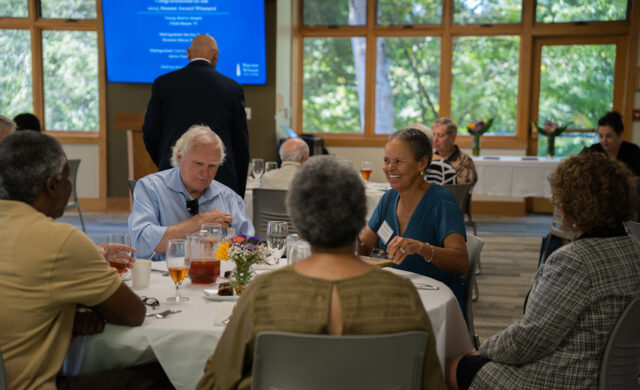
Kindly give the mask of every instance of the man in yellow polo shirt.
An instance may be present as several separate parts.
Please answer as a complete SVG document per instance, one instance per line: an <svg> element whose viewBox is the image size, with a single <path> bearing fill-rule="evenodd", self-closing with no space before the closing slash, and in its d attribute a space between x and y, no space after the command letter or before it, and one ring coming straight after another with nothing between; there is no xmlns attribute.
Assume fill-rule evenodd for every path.
<svg viewBox="0 0 640 390"><path fill-rule="evenodd" d="M150 388L136 385L150 373L162 378L164 373L157 363L109 373L97 374L89 378L84 377L66 378L57 376L62 366L72 333L87 334L101 331L105 322L136 327L144 321L145 307L139 297L128 288L105 260L99 248L83 233L74 227L53 221L63 213L71 191L67 159L60 143L54 138L38 132L17 132L0 141L0 298L0 349L3 355L9 389L56 389L91 388Z"/></svg>

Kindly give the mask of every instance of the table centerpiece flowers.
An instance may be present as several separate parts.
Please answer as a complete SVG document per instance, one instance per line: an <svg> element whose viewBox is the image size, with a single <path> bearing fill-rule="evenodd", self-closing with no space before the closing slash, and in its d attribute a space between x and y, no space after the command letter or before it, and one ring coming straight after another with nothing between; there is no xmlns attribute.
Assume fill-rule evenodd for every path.
<svg viewBox="0 0 640 390"><path fill-rule="evenodd" d="M539 133L547 137L547 157L555 157L555 138L563 133L572 122L570 122L563 126L559 126L557 122L552 122L547 119L544 123L544 127L540 127L537 122L534 121L533 124Z"/></svg>
<svg viewBox="0 0 640 390"><path fill-rule="evenodd" d="M235 290L237 295L241 295L253 276L251 266L255 264L267 264L267 259L270 255L270 250L260 238L256 237L250 237L240 234L232 238L226 240L219 245L216 254L217 260L232 261L236 267L231 276L231 284Z"/></svg>
<svg viewBox="0 0 640 390"><path fill-rule="evenodd" d="M467 131L472 137L472 156L480 156L480 137L486 132L490 129L494 121L494 118L491 118L485 122L481 120L480 121L472 122L467 125Z"/></svg>

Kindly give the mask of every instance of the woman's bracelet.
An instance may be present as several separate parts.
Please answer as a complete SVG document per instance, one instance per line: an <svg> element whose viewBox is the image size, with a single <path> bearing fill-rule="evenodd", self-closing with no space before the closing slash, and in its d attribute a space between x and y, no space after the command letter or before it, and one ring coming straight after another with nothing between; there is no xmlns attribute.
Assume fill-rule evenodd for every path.
<svg viewBox="0 0 640 390"><path fill-rule="evenodd" d="M431 250L431 254L430 258L426 259L425 257L425 261L428 263L431 263L435 256L435 250L431 245L430 243L424 243L428 245Z"/></svg>

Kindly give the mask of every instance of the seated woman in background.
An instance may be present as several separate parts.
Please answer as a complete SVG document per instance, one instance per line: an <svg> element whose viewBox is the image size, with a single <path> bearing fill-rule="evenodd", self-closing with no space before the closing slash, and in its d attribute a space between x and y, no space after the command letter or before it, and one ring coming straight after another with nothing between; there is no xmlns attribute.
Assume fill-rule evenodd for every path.
<svg viewBox="0 0 640 390"><path fill-rule="evenodd" d="M41 132L41 127L39 119L33 114L29 113L21 113L13 118L13 120L16 124L16 130L18 131L27 130L31 130Z"/></svg>
<svg viewBox="0 0 640 390"><path fill-rule="evenodd" d="M424 172L423 177L425 181L442 185L457 184L457 178L456 180L457 173L454 167L448 162L437 155L433 155L432 160L428 167ZM430 143L433 144L434 135L432 129L425 125L420 123L414 123L407 126L407 128L412 128L417 129L425 133Z"/></svg>
<svg viewBox="0 0 640 390"><path fill-rule="evenodd" d="M624 127L621 114L612 110L598 120L598 127L597 131L599 136L600 142L582 150L588 151L604 153L612 160L618 160L624 163L632 171L635 176L640 176L640 149L637 145L622 140L622 136Z"/></svg>
<svg viewBox="0 0 640 390"><path fill-rule="evenodd" d="M635 211L635 190L630 173L620 162L609 159L601 153L582 153L561 163L551 177L552 196L563 214L563 225L575 232L577 239L555 251L540 268L529 296L522 319L486 341L473 356L465 356L459 362L452 360L446 376L452 389L594 389L598 387L599 371L608 337L620 315L632 300L640 296L640 243L626 234L623 223L633 218Z"/></svg>
<svg viewBox="0 0 640 390"><path fill-rule="evenodd" d="M463 291L460 276L466 272L469 264L465 241L466 233L461 212L452 194L439 185L425 182L423 178L423 171L429 166L432 156L431 144L424 132L411 128L406 128L393 133L385 146L383 171L391 189L384 194L360 237L359 251L363 254L368 254L376 245L385 250L388 258L394 261L394 267L428 276L445 283L456 296L464 313Z"/></svg>
<svg viewBox="0 0 640 390"><path fill-rule="evenodd" d="M206 364L204 376L198 384L198 389L249 389L251 385L251 369L256 335L263 331L279 331L312 334L358 335L392 333L411 330L425 330L429 336L425 356L422 389L446 389L435 348L435 340L429 320L415 287L409 280L367 264L354 255L354 246L358 233L365 223L366 205L364 185L359 175L350 165L330 156L314 156L300 166L293 179L286 201L288 212L301 237L311 244L311 256L293 265L256 277L248 286L240 298L213 355Z"/></svg>

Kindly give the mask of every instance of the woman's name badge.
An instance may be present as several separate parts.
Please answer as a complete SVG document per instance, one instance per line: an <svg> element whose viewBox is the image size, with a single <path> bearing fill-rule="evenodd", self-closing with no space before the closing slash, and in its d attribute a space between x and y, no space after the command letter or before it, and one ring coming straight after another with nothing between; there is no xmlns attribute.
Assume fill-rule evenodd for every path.
<svg viewBox="0 0 640 390"><path fill-rule="evenodd" d="M383 221L382 225L380 227L377 231L377 234L384 244L386 245L389 241L393 235L393 231L386 221Z"/></svg>

